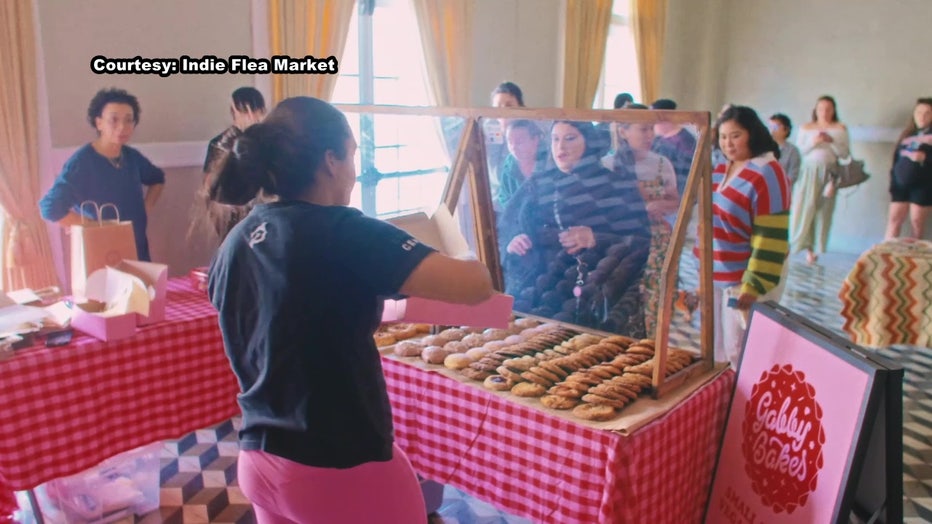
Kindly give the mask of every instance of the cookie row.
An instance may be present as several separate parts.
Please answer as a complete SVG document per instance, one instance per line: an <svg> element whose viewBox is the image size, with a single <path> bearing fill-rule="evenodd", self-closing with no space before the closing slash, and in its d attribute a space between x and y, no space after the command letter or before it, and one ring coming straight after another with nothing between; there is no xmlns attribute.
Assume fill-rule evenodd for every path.
<svg viewBox="0 0 932 524"><path fill-rule="evenodd" d="M573 409L573 415L587 420L602 421L613 419L619 410L634 401L642 391L651 385L653 370L656 364L652 356L642 362L624 367L621 375L610 377L590 386L584 394L577 396L580 386L569 395L566 390L553 390L549 393L565 398L541 398L542 403L560 409ZM693 356L687 351L672 348L668 353L665 374L669 375L686 367L693 361ZM567 395L582 402L572 406L572 401L564 400Z"/></svg>
<svg viewBox="0 0 932 524"><path fill-rule="evenodd" d="M590 335L581 335L566 343L544 352L543 356L556 358L540 358L535 362L531 360L519 360L507 362L495 370L505 379L490 379L484 386L497 390L510 389L512 393L518 396L533 397L543 396L548 388L566 379L569 375L593 370L604 373L597 368L618 359L619 363L626 364L642 360L631 360L623 355L633 341L626 337L615 336L603 338ZM644 350L652 352L650 348L644 347ZM618 369L613 374L621 373ZM522 366L528 366L526 370Z"/></svg>
<svg viewBox="0 0 932 524"><path fill-rule="evenodd" d="M464 376L473 380L482 381L495 374L497 369L504 361L515 358L532 355L549 348L553 348L571 338L575 333L565 328L552 325L549 330L537 333L524 342L492 351L488 353L478 360L459 370Z"/></svg>

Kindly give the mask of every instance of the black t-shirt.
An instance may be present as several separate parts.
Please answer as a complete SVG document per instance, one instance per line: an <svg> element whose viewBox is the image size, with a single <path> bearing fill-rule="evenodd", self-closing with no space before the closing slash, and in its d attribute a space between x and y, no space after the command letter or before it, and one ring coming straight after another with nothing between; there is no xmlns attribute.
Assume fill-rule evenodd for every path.
<svg viewBox="0 0 932 524"><path fill-rule="evenodd" d="M225 349L241 388L238 400L244 416L240 437L241 449L261 449L310 466L343 468L390 459L393 439L391 413L379 355L372 337L381 319L381 297L395 295L414 268L433 250L388 223L369 218L352 208L291 201L258 205L225 239L211 265L208 290L212 304L217 308Z"/></svg>

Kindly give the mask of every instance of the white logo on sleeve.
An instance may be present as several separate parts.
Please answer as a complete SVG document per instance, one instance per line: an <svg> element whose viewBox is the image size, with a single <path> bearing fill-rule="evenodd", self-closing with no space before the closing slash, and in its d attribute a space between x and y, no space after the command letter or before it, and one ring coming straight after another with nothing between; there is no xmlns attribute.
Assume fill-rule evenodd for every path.
<svg viewBox="0 0 932 524"><path fill-rule="evenodd" d="M416 239L408 239L408 240L404 242L401 246L402 250L409 251L419 243Z"/></svg>
<svg viewBox="0 0 932 524"><path fill-rule="evenodd" d="M252 231L250 235L248 244L251 249L257 244L261 243L266 239L267 233L267 222L262 222L256 229Z"/></svg>

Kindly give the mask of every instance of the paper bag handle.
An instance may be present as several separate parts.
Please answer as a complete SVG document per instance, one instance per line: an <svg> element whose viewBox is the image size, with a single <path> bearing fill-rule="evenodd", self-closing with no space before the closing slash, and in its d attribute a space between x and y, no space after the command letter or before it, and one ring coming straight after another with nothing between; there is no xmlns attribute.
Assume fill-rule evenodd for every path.
<svg viewBox="0 0 932 524"><path fill-rule="evenodd" d="M94 209L94 215L100 223L100 209L97 203L91 200L87 200L82 202L79 207L81 218L82 226L85 222L86 216L83 211L85 206L89 204L93 205Z"/></svg>
<svg viewBox="0 0 932 524"><path fill-rule="evenodd" d="M116 222L120 221L119 211L116 205L112 203L107 203L100 205L93 201L88 200L81 203L79 207L81 218L81 223L84 224L86 216L83 212L85 205L90 204L94 206L95 216L99 225L103 225L102 212L105 208L110 207L114 209L116 217Z"/></svg>
<svg viewBox="0 0 932 524"><path fill-rule="evenodd" d="M116 205L112 203L106 203L100 206L99 205L98 218L101 224L103 220L102 217L102 213L105 208L109 207L114 209L115 214L117 222L120 222L120 218L119 211Z"/></svg>

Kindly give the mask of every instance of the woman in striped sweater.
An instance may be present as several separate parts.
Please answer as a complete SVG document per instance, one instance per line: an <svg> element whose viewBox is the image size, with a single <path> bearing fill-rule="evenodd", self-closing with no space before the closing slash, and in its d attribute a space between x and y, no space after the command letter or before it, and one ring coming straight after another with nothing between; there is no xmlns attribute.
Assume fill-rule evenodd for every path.
<svg viewBox="0 0 932 524"><path fill-rule="evenodd" d="M715 324L715 360L731 362L736 368L739 360L748 311L756 300L779 300L785 279L785 262L788 251L788 225L790 202L790 183L778 161L779 148L754 110L743 106L732 106L721 115L717 123L720 148L728 160L715 166L712 179L713 192L712 243L713 256L714 308L719 320Z"/></svg>

